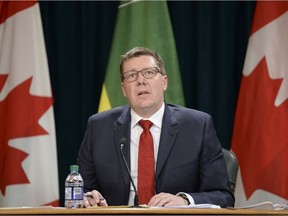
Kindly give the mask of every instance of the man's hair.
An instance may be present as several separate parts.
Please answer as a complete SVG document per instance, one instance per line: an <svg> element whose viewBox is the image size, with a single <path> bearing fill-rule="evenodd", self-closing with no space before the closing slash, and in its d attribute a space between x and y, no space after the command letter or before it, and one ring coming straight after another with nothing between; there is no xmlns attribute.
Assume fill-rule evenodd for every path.
<svg viewBox="0 0 288 216"><path fill-rule="evenodd" d="M154 51L150 49L143 47L136 47L132 49L128 51L128 52L121 56L120 67L120 74L122 78L123 76L123 66L126 61L130 59L135 57L146 56L153 56L156 61L157 66L160 71L162 74L166 74L163 61L160 55L158 54Z"/></svg>

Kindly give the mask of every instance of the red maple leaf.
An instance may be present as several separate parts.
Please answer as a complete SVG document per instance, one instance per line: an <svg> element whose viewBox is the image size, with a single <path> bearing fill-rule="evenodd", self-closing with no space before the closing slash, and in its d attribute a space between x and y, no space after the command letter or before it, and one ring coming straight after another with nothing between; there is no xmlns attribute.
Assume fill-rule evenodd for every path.
<svg viewBox="0 0 288 216"><path fill-rule="evenodd" d="M6 81L8 77L8 75L0 75L0 93L2 91L2 87L3 88Z"/></svg>
<svg viewBox="0 0 288 216"><path fill-rule="evenodd" d="M242 77L241 85L236 114L233 138L232 139L232 149L236 154L239 161L243 183L246 195L248 199L257 189L261 189L270 192L288 200L288 138L287 134L288 130L288 100L284 101L280 106L276 107L274 103L276 97L283 79L272 80L269 76L266 60L264 57L252 73L247 77Z"/></svg>
<svg viewBox="0 0 288 216"><path fill-rule="evenodd" d="M53 99L50 97L43 97L32 95L29 92L30 86L33 78L29 78L11 91L4 100L0 102L0 143L0 189L2 194L5 195L6 188L8 185L29 183L29 181L21 165L21 164L28 154L18 149L12 147L8 145L9 140L16 138L28 137L47 134L47 132L39 125L38 120L47 110L53 103ZM0 83L3 83L4 78L6 80L7 76L0 75Z"/></svg>

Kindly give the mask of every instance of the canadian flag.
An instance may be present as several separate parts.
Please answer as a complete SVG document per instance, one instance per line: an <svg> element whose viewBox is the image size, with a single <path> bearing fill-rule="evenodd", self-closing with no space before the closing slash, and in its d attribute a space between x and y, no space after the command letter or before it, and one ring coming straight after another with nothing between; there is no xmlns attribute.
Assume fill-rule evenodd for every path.
<svg viewBox="0 0 288 216"><path fill-rule="evenodd" d="M51 93L51 88L40 13L38 1L0 1L0 206L4 207L15 206L22 206L59 205L59 193L56 142L53 107L53 99Z"/></svg>
<svg viewBox="0 0 288 216"><path fill-rule="evenodd" d="M232 139L232 149L235 153L239 162L239 172L237 181L235 194L236 200L235 206L240 206L253 204L265 201L271 201L274 203L287 203L288 197L288 86L288 1L258 1L256 4L255 12L242 76Z"/></svg>

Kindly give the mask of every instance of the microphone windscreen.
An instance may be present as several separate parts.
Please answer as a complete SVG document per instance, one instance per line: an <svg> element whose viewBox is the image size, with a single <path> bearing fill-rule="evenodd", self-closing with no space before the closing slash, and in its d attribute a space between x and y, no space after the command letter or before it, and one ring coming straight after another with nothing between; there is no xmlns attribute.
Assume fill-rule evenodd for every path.
<svg viewBox="0 0 288 216"><path fill-rule="evenodd" d="M120 144L124 144L125 145L127 141L127 138L124 137L120 139Z"/></svg>

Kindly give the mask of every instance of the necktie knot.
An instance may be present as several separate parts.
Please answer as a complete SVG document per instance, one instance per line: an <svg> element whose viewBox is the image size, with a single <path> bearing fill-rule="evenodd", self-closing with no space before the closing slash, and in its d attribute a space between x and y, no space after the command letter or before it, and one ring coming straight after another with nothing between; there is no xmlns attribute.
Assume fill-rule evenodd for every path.
<svg viewBox="0 0 288 216"><path fill-rule="evenodd" d="M149 130L153 124L151 121L147 120L140 120L139 123L141 127L145 130Z"/></svg>

